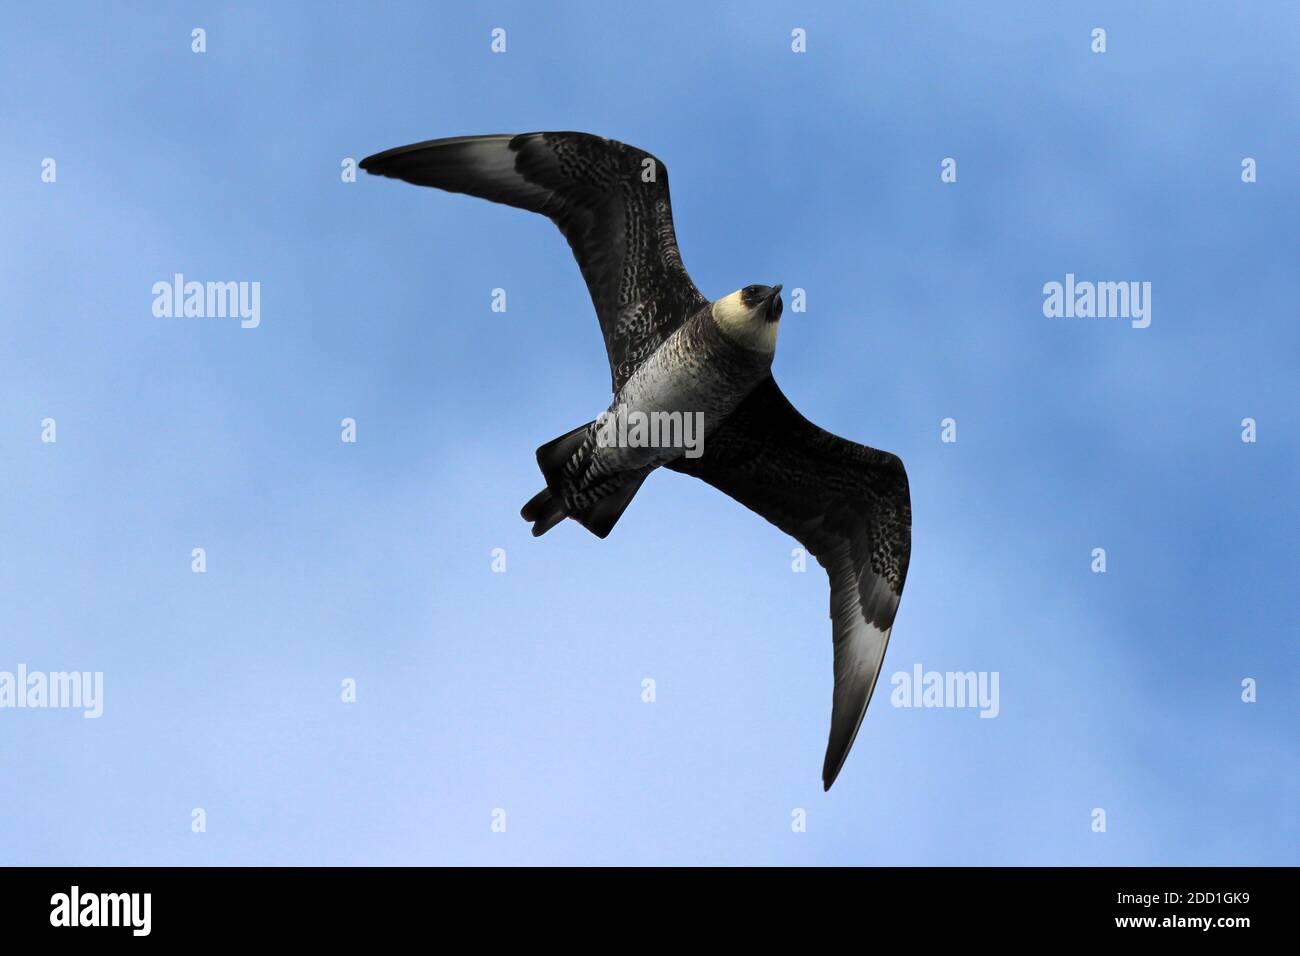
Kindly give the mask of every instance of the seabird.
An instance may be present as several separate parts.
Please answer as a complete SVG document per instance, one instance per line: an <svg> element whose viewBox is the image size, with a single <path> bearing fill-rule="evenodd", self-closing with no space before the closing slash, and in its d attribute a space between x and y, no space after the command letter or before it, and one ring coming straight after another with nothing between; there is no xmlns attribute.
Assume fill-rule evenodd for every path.
<svg viewBox="0 0 1300 956"><path fill-rule="evenodd" d="M439 139L388 150L361 161L366 172L514 206L550 217L568 241L592 298L608 353L614 398L602 416L539 447L536 457L547 485L520 512L539 536L569 516L600 537L607 536L649 473L661 466L707 481L799 541L828 572L834 653L834 687L831 726L822 773L825 790L835 781L858 732L882 665L909 563L911 514L907 476L899 457L834 436L805 419L784 396L770 373L782 313L781 286L751 285L712 302L700 293L683 266L675 235L666 168L657 158L638 148L582 132L539 132ZM634 447L610 441L611 415L620 408L645 413L704 413L703 454L688 458L679 447Z"/></svg>

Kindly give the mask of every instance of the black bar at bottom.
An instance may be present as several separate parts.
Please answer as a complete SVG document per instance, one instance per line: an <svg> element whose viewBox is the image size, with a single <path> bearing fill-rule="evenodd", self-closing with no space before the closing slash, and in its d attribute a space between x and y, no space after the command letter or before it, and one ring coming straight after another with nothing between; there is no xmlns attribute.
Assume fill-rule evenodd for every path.
<svg viewBox="0 0 1300 956"><path fill-rule="evenodd" d="M204 942L285 939L329 942L401 940L415 930L470 931L494 938L515 933L576 936L625 928L628 941L696 926L741 938L774 930L807 931L810 942L826 932L848 933L866 942L882 931L909 927L926 939L1018 939L1096 936L1185 939L1194 936L1230 943L1260 931L1283 930L1295 875L1286 868L1046 868L624 869L214 868L0 868L0 924L7 944L30 938L97 943L110 937Z"/></svg>

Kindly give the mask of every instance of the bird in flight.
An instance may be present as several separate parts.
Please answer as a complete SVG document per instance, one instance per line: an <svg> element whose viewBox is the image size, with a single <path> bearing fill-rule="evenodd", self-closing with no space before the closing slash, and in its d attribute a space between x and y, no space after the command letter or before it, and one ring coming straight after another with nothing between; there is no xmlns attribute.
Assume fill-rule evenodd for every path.
<svg viewBox="0 0 1300 956"><path fill-rule="evenodd" d="M361 161L366 172L485 199L548 216L567 239L590 293L608 354L614 399L600 417L539 447L536 457L547 486L521 510L538 536L569 517L602 538L607 536L649 473L661 466L702 479L798 540L829 574L834 658L834 687L830 734L823 767L823 788L830 790L854 741L881 669L909 563L911 515L907 476L899 457L834 436L806 420L785 397L770 373L782 313L781 286L750 285L712 302L700 293L682 264L672 219L667 169L644 150L586 133L542 132L439 139L387 150ZM693 455L670 443L632 442L617 424L634 414L702 415L703 439Z"/></svg>

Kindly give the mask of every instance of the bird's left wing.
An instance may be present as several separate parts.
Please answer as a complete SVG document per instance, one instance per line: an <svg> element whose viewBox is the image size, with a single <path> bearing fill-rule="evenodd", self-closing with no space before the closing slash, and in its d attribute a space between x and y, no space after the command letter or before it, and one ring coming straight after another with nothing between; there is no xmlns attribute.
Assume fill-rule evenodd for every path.
<svg viewBox="0 0 1300 956"><path fill-rule="evenodd" d="M568 240L589 290L606 345L615 392L635 370L688 316L707 304L683 266L676 242L666 167L645 150L582 132L538 132L439 139L391 149L364 159L360 166L370 173L483 198L548 216Z"/></svg>
<svg viewBox="0 0 1300 956"><path fill-rule="evenodd" d="M834 692L831 727L823 770L823 785L828 790L841 769L856 736L879 675L906 576L910 554L911 514L907 476L897 456L842 439L812 424L794 408L769 375L704 443L704 454L696 459L681 458L667 466L708 482L799 540L826 570L830 579L830 608L834 645Z"/></svg>

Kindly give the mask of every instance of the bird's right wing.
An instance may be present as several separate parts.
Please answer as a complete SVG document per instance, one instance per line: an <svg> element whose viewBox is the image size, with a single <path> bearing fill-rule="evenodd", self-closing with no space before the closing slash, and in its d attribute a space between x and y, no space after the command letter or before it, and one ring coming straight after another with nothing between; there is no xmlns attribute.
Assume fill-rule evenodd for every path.
<svg viewBox="0 0 1300 956"><path fill-rule="evenodd" d="M583 132L538 132L439 139L397 148L365 158L360 166L370 173L479 197L545 215L555 222L570 244L592 298L605 341L615 391L684 320L708 302L687 275L677 247L666 168L651 153Z"/></svg>
<svg viewBox="0 0 1300 956"><path fill-rule="evenodd" d="M848 441L818 427L799 414L769 375L705 441L703 455L696 459L680 458L666 466L710 483L800 541L828 572L834 653L834 689L831 728L822 772L826 790L835 781L856 736L878 678L903 587L910 559L911 513L908 480L901 461L894 455Z"/></svg>

